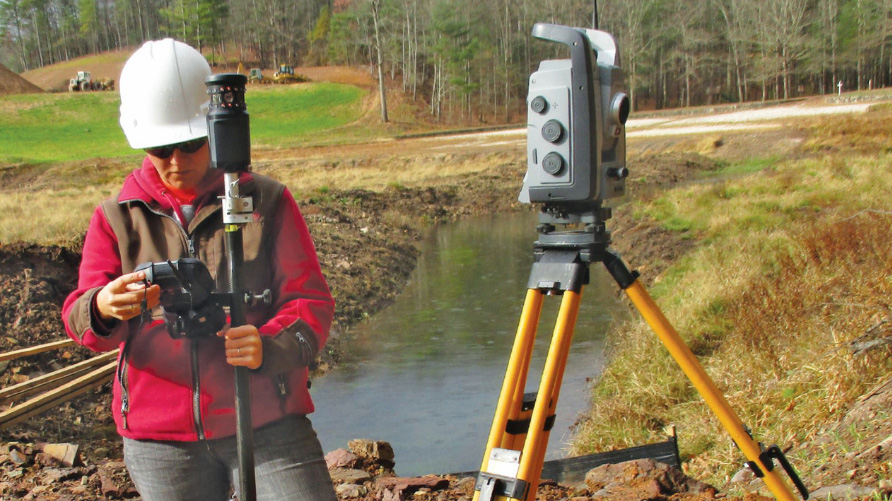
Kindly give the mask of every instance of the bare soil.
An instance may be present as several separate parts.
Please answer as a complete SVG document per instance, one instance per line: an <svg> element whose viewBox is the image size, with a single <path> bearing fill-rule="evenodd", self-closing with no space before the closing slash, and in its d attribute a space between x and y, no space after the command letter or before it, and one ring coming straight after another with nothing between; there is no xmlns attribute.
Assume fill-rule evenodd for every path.
<svg viewBox="0 0 892 501"><path fill-rule="evenodd" d="M4 66L0 64L0 96L12 94L33 93L42 92L41 88L16 74Z"/></svg>

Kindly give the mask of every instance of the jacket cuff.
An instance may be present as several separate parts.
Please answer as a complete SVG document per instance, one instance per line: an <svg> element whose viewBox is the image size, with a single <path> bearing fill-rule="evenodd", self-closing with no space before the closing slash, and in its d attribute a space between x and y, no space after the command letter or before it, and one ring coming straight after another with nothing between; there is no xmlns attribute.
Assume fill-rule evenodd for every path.
<svg viewBox="0 0 892 501"><path fill-rule="evenodd" d="M101 288L96 287L87 291L79 298L78 298L68 314L68 322L72 333L76 335L79 342L82 342L86 334L92 329L93 305L95 300L95 296Z"/></svg>
<svg viewBox="0 0 892 501"><path fill-rule="evenodd" d="M309 366L315 358L319 350L317 338L315 334L308 324L301 320L297 320L294 324L284 329L278 334L274 336L261 336L263 348L263 360L261 366L253 371L255 372L270 375L274 375Z"/></svg>
<svg viewBox="0 0 892 501"><path fill-rule="evenodd" d="M117 319L113 318L108 321L103 320L99 312L97 301L98 290L90 294L90 307L91 311L90 318L90 327L94 334L101 337L110 337L114 328L121 322Z"/></svg>

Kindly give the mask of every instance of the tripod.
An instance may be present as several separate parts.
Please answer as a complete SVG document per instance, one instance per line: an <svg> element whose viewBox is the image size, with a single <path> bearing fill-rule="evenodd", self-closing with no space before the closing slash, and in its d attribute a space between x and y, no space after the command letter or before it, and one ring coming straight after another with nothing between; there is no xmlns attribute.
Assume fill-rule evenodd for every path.
<svg viewBox="0 0 892 501"><path fill-rule="evenodd" d="M578 212L547 206L540 215L539 238L534 247L535 262L532 267L525 301L477 482L474 501L489 501L497 497L529 501L535 500L550 432L553 424L564 371L568 357L584 286L589 282L589 265L594 262L601 262L659 338L747 458L747 464L779 500L792 501L796 498L775 469L773 460L777 459L804 499L808 499L808 491L778 446L765 447L755 441L698 361L638 280L638 273L630 270L614 251L609 250L611 239L604 222L610 217L610 210L599 206ZM563 296L537 394L524 394L540 314L546 294Z"/></svg>

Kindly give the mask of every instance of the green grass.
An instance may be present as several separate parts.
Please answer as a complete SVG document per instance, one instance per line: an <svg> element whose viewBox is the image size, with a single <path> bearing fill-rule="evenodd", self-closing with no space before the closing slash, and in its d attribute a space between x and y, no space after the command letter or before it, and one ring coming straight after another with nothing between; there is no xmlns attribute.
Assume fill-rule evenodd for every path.
<svg viewBox="0 0 892 501"><path fill-rule="evenodd" d="M731 163L718 172L719 175L749 174L765 170L773 170L780 160L778 156L770 156L768 157L754 157L741 162ZM717 173L706 173L707 176L712 176Z"/></svg>
<svg viewBox="0 0 892 501"><path fill-rule="evenodd" d="M117 158L136 154L129 146L118 124L118 93L102 92L98 93L15 95L0 97L0 149L0 164L65 162L95 158ZM252 143L255 147L287 147L310 143L329 143L338 139L331 131L357 120L362 114L361 100L366 92L354 86L328 83L310 84L249 89L246 98L251 119Z"/></svg>
<svg viewBox="0 0 892 501"><path fill-rule="evenodd" d="M245 96L251 118L252 143L257 146L274 145L284 147L299 146L309 143L328 143L336 141L340 134L336 135L331 132L335 129L358 120L362 113L361 100L365 93L362 89L348 85L329 83L309 84L311 85L279 86L258 89L251 87Z"/></svg>
<svg viewBox="0 0 892 501"><path fill-rule="evenodd" d="M134 154L126 142L117 121L118 98L116 93L103 92L78 94L37 94L13 95L0 98L0 129L6 132L0 135L0 164L15 163L40 163L56 161L76 160L97 157L114 157Z"/></svg>

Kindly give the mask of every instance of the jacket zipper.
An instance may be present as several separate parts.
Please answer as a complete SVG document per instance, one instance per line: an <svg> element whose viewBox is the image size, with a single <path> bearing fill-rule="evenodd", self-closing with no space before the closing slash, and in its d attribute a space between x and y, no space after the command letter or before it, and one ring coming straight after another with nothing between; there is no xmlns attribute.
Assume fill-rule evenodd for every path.
<svg viewBox="0 0 892 501"><path fill-rule="evenodd" d="M192 396L191 400L193 424L199 440L205 440L205 432L202 423L200 395L201 384L199 367L198 344L196 340L190 340L190 352L192 384ZM160 216L168 218L174 221L180 230L186 246L189 257L197 257L195 249L194 241L176 218L164 213L155 211L149 208L150 211Z"/></svg>
<svg viewBox="0 0 892 501"><path fill-rule="evenodd" d="M122 425L124 430L128 430L127 416L129 412L129 395L126 382L127 380L127 362L126 357L122 357L122 369L120 375L120 382L122 390L121 403Z"/></svg>
<svg viewBox="0 0 892 501"><path fill-rule="evenodd" d="M200 377L198 369L198 360L197 343L192 340L190 348L192 376L192 410L195 429L200 440L205 440L205 435L201 419L200 402ZM128 429L127 416L129 409L129 393L127 387L127 359L123 356L120 381L122 392L122 403L121 408L123 429ZM190 238L187 232L175 218L167 214L152 209L149 204L142 200L134 199L146 207L153 214L173 220L180 229L182 237L186 244L189 257L196 257L195 247L193 238ZM119 203L124 203L132 200L124 200Z"/></svg>
<svg viewBox="0 0 892 501"><path fill-rule="evenodd" d="M192 402L193 418L196 430L199 440L205 440L205 434L202 423L200 401L200 380L198 368L199 359L198 354L198 340L191 340L190 345L192 368Z"/></svg>

